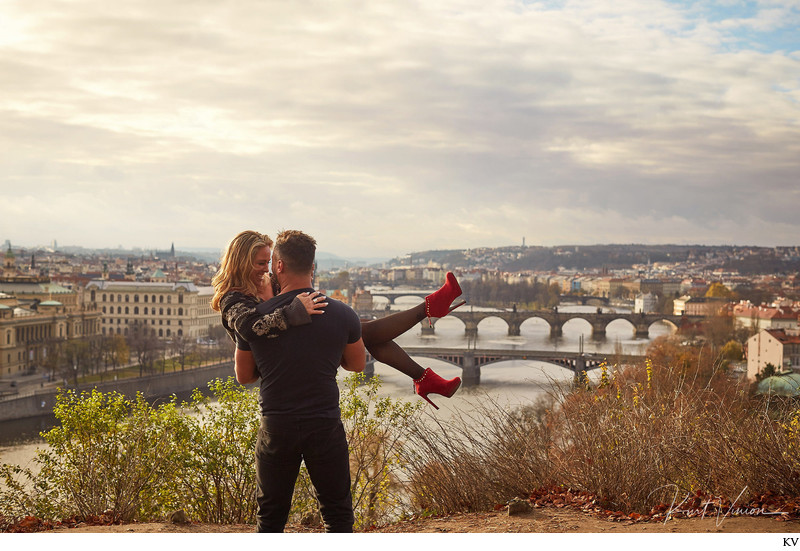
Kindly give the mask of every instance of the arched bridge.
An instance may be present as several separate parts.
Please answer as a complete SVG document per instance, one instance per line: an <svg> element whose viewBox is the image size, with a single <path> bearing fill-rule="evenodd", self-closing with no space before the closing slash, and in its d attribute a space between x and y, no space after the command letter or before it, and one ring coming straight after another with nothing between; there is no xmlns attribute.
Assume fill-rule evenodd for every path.
<svg viewBox="0 0 800 551"><path fill-rule="evenodd" d="M610 301L609 297L588 295L560 295L560 302L576 302L585 305L596 305L601 304L608 305Z"/></svg>
<svg viewBox="0 0 800 551"><path fill-rule="evenodd" d="M561 312L556 309L531 311L491 311L487 312L466 310L462 308L452 312L447 316L459 318L465 324L465 332L468 337L476 337L478 332L478 325L482 320L492 317L503 319L508 325L508 336L519 336L522 323L529 319L536 318L542 319L549 324L551 336L557 337L563 335L563 327L565 323L573 319L583 319L591 325L593 338L601 338L605 336L607 327L611 322L618 320L627 320L633 327L635 337L648 337L650 326L657 322L666 321L678 329L687 324L696 323L704 318L697 316L657 314L604 312L598 309L597 313ZM422 334L430 334L434 333L434 328L429 327L427 320L422 320Z"/></svg>
<svg viewBox="0 0 800 551"><path fill-rule="evenodd" d="M423 299L428 295L434 292L436 289L427 290L411 289L404 289L396 290L374 290L370 291L373 298L383 297L389 300L389 304L395 304L396 299L402 297L417 297Z"/></svg>
<svg viewBox="0 0 800 551"><path fill-rule="evenodd" d="M604 362L611 364L607 360L608 356L603 354L572 352L521 350L497 350L491 349L471 350L424 347L407 347L403 349L411 356L421 356L433 358L453 364L462 369L462 378L464 386L474 386L480 383L481 368L494 363L516 359L541 361L561 366L572 371L576 374L600 367ZM615 362L621 362L626 365L644 360L644 356L623 356L613 355ZM374 366L370 364L364 374L371 375L374 371Z"/></svg>

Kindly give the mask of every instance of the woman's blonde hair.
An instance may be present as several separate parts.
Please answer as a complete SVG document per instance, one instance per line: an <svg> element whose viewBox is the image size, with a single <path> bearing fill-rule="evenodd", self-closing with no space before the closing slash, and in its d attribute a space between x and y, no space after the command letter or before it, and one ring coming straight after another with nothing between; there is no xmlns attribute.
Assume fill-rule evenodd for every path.
<svg viewBox="0 0 800 551"><path fill-rule="evenodd" d="M232 291L238 291L253 296L257 296L259 291L258 287L252 280L253 265L255 257L259 250L264 247L272 247L273 241L266 235L251 230L247 230L238 234L228 245L221 258L219 269L211 281L214 288L214 295L211 301L211 307L216 311L220 311L220 301L225 294Z"/></svg>

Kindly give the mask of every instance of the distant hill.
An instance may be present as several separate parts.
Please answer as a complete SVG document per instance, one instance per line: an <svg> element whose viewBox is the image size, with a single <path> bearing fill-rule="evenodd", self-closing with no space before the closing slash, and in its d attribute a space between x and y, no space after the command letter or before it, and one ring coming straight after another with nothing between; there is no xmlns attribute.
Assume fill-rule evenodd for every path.
<svg viewBox="0 0 800 551"><path fill-rule="evenodd" d="M599 270L605 268L612 270L627 269L635 265L645 265L659 262L670 263L689 263L701 265L708 269L721 268L746 274L761 273L790 273L800 271L800 247L784 247L776 248L741 246L611 244L583 246L568 245L553 247L508 247L453 250L433 250L416 252L390 260L386 265L393 266L423 265L433 262L449 268L486 268L512 272L517 271L553 271L563 268L570 270Z"/></svg>

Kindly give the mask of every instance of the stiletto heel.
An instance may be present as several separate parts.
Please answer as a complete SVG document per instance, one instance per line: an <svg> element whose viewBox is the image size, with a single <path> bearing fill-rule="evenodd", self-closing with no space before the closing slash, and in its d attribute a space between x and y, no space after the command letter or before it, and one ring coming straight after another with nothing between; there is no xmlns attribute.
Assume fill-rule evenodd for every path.
<svg viewBox="0 0 800 551"><path fill-rule="evenodd" d="M448 313L449 313L462 306L468 302L464 299L461 299L461 300L453 305L449 308Z"/></svg>
<svg viewBox="0 0 800 551"><path fill-rule="evenodd" d="M451 307L452 302L462 294L462 290L457 280L452 272L446 273L446 282L442 287L433 293L425 297L425 302L426 314L430 326L432 327L431 317L439 318L443 317L456 308L466 303L466 299Z"/></svg>
<svg viewBox="0 0 800 551"><path fill-rule="evenodd" d="M448 380L442 378L429 368L426 368L424 374L418 379L414 379L414 386L415 392L432 405L435 409L439 409L427 395L431 393L438 394L448 398L453 396L460 386L462 381L460 377L456 377L452 379Z"/></svg>
<svg viewBox="0 0 800 551"><path fill-rule="evenodd" d="M440 408L426 395L422 395L424 396L420 396L424 399L429 403L437 410Z"/></svg>

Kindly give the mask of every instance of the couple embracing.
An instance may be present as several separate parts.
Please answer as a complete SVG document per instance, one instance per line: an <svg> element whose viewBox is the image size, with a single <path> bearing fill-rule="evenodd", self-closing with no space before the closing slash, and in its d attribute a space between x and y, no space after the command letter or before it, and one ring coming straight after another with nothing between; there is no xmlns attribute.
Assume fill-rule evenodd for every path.
<svg viewBox="0 0 800 551"><path fill-rule="evenodd" d="M288 519L293 492L300 466L304 461L316 493L327 532L352 532L354 521L350 484L348 445L341 420L336 375L339 367L357 373L365 368L366 350L376 359L411 377L416 393L433 405L429 393L451 397L461 385L460 378L445 380L431 370L420 367L393 340L424 319L442 317L463 302L450 306L462 292L453 274L448 272L445 284L416 307L377 320L361 321L349 306L326 297L312 288L316 242L312 237L298 230L281 231L274 242L267 236L254 231L242 231L228 245L213 283L215 291L211 306L221 313L223 325L236 343L235 370L237 381L244 384L260 381L261 420L256 448L257 524L258 532L282 532Z"/></svg>

